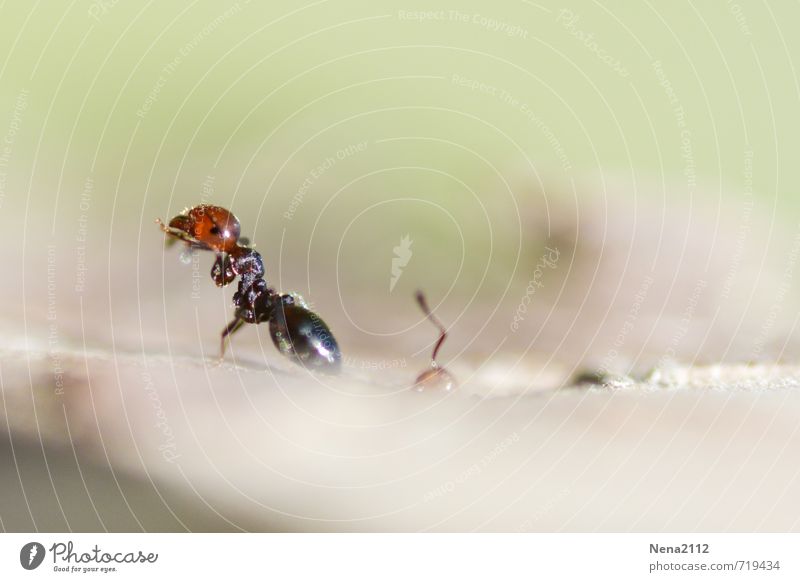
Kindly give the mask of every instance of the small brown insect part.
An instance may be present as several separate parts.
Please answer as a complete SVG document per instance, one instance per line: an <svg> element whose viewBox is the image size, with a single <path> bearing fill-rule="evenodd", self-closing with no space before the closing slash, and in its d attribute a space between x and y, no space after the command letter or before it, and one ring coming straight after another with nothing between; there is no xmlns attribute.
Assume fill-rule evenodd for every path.
<svg viewBox="0 0 800 582"><path fill-rule="evenodd" d="M445 391L452 391L457 385L457 384L452 374L444 367L440 367L437 361L437 356L439 351L447 336L447 331L440 321L433 315L427 303L424 293L421 291L417 291L415 296L416 300L426 317L439 329L440 335L432 351L430 368L419 374L414 384L414 388L419 391L433 389Z"/></svg>

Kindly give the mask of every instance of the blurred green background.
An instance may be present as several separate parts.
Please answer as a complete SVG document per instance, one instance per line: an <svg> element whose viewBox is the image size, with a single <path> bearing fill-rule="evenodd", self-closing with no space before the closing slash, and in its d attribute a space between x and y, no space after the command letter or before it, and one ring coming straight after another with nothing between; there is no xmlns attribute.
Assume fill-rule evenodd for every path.
<svg viewBox="0 0 800 582"><path fill-rule="evenodd" d="M492 303L512 285L515 304L548 237L536 231L550 202L575 196L604 198L609 183L620 184L631 201L707 200L712 206L742 207L750 199L778 222L793 222L800 175L796 170L800 90L793 62L800 43L790 28L800 17L800 5L751 2L602 4L588 1L549 4L523 1L438 3L322 1L300 5L288 2L150 2L98 1L6 3L0 8L0 134L13 134L2 168L2 207L6 218L27 224L24 234L14 230L13 244L88 240L86 253L98 252L103 262L122 249L136 249L139 274L150 270L151 244L161 244L151 222L203 201L231 207L268 261L268 274L280 287L298 289L330 312L338 303L355 326L373 333L397 332L397 323L383 327L347 298L360 292L380 301L423 285L438 299L452 290L467 299L485 292ZM394 249L407 234L415 256L393 290L388 272ZM412 301L404 300L402 317L416 312Z"/></svg>

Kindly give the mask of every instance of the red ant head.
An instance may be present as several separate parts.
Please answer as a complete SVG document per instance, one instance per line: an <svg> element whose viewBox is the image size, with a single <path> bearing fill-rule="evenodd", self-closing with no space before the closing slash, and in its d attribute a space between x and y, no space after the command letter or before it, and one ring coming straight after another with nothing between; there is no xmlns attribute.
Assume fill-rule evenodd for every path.
<svg viewBox="0 0 800 582"><path fill-rule="evenodd" d="M166 231L176 237L191 243L195 243L217 252L230 252L236 247L240 236L240 224L237 218L229 211L219 206L199 205L185 211L171 220Z"/></svg>

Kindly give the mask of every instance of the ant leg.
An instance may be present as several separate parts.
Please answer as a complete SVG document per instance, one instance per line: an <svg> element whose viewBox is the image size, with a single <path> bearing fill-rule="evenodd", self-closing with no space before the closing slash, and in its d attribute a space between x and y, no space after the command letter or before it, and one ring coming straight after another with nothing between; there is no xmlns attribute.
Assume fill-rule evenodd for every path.
<svg viewBox="0 0 800 582"><path fill-rule="evenodd" d="M227 341L228 336L231 335L239 329L245 322L245 320L237 317L228 324L221 334L221 343L220 360L224 359Z"/></svg>

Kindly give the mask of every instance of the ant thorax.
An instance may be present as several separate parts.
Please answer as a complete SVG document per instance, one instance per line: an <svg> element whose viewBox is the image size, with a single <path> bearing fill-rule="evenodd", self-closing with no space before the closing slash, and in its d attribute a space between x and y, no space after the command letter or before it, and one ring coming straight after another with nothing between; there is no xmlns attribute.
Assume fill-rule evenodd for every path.
<svg viewBox="0 0 800 582"><path fill-rule="evenodd" d="M233 302L237 312L237 316L248 323L258 323L269 320L273 309L275 292L269 287L264 279L265 271L263 260L259 252L251 247L237 244L228 252L216 251L216 257L210 273L211 278L218 287L226 286L233 282L240 276L238 289L233 298Z"/></svg>

